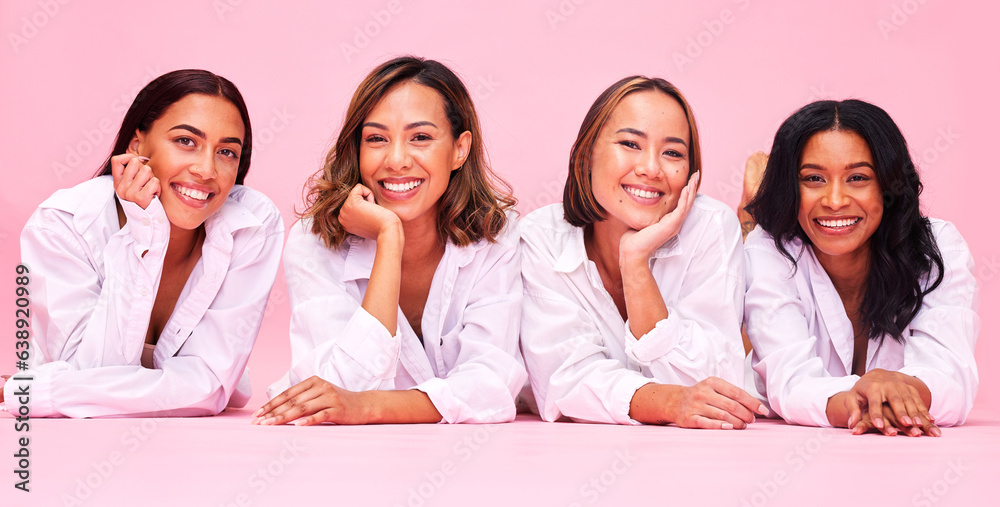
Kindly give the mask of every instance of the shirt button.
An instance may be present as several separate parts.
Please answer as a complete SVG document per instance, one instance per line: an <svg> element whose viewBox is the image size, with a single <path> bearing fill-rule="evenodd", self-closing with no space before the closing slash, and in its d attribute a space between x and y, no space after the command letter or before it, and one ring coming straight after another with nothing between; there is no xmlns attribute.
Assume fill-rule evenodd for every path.
<svg viewBox="0 0 1000 507"><path fill-rule="evenodd" d="M144 287L141 291L141 295L143 296L147 296L149 293L149 291L145 288Z"/></svg>
<svg viewBox="0 0 1000 507"><path fill-rule="evenodd" d="M156 222L160 224L164 223L165 219L162 217L157 217L156 220Z"/></svg>
<svg viewBox="0 0 1000 507"><path fill-rule="evenodd" d="M151 223L149 218L143 218L142 220L142 224L145 226L149 226L150 224Z"/></svg>

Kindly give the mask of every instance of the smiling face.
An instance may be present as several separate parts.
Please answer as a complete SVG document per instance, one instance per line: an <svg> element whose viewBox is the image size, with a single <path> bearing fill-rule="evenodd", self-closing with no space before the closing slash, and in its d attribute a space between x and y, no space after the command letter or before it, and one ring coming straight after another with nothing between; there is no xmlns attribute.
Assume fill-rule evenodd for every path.
<svg viewBox="0 0 1000 507"><path fill-rule="evenodd" d="M689 125L683 108L675 99L659 91L640 91L625 96L614 109L595 140L592 152L592 186L595 199L607 212L607 225L622 225L628 229L639 230L654 223L676 208L680 193L687 183L689 172Z"/></svg>
<svg viewBox="0 0 1000 507"><path fill-rule="evenodd" d="M799 167L799 185L800 197L799 224L812 242L815 254L821 262L834 256L850 255L867 257L871 238L881 221L883 210L882 192L876 177L873 158L865 140L854 131L832 130L815 134L807 142L803 150Z"/></svg>
<svg viewBox="0 0 1000 507"><path fill-rule="evenodd" d="M376 203L395 212L404 224L417 220L435 221L440 200L448 186L451 172L461 167L468 153L472 135L466 130L457 140L453 137L441 95L430 87L407 81L395 86L379 102L363 121L359 154L362 184L373 191Z"/></svg>
<svg viewBox="0 0 1000 507"><path fill-rule="evenodd" d="M201 94L189 94L168 107L146 132L137 132L129 146L129 152L150 158L148 164L161 186L159 198L172 225L189 230L199 227L224 204L236 180L244 134L243 121L238 109L225 98Z"/></svg>

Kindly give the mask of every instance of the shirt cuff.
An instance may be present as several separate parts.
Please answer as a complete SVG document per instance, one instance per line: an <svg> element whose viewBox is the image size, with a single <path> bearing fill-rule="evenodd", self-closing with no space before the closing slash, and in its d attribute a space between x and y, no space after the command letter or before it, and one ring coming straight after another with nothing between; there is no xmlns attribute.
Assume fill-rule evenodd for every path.
<svg viewBox="0 0 1000 507"><path fill-rule="evenodd" d="M641 425L642 423L631 418L630 415L630 409L631 401L638 389L649 383L653 383L653 379L644 377L636 373L635 374L625 375L615 383L611 390L611 414L616 424L629 425Z"/></svg>
<svg viewBox="0 0 1000 507"><path fill-rule="evenodd" d="M156 239L169 237L170 225L158 196L154 197L145 210L133 202L119 199L120 204L127 219L127 225L134 242L135 255L140 258L150 247Z"/></svg>
<svg viewBox="0 0 1000 507"><path fill-rule="evenodd" d="M390 336L384 325L362 307L359 307L345 326L342 339L338 341L338 346L373 376L383 381L394 379L396 375L396 367L398 363L401 346L401 337L398 325L394 336Z"/></svg>
<svg viewBox="0 0 1000 507"><path fill-rule="evenodd" d="M954 379L933 368L927 368L914 366L902 367L899 372L920 379L927 387L931 394L932 402L928 412L935 420L935 424L942 427L964 424L975 397L975 392L966 393L961 389L955 389L958 385Z"/></svg>
<svg viewBox="0 0 1000 507"><path fill-rule="evenodd" d="M18 372L9 379L3 387L4 395L4 403L8 412L15 416L36 418L56 416L60 415L55 410L52 403L52 395L53 389L52 380L54 376L51 372L42 372L36 369L31 369ZM69 369L68 364L56 371Z"/></svg>
<svg viewBox="0 0 1000 507"><path fill-rule="evenodd" d="M426 393L434 406L443 417L438 423L454 423L459 422L461 410L447 382L440 378L432 378L412 388Z"/></svg>
<svg viewBox="0 0 1000 507"><path fill-rule="evenodd" d="M812 425L823 427L832 427L827 415L826 410L829 398L838 393L850 390L861 379L856 374L843 377L835 377L813 378L789 388L795 395L780 406L781 416L786 420L797 424ZM775 405L772 398L772 406Z"/></svg>
<svg viewBox="0 0 1000 507"><path fill-rule="evenodd" d="M680 317L676 317L673 309L668 308L668 317L659 321L653 328L639 339L635 338L631 331L628 320L625 324L625 350L628 357L639 364L647 367L653 362L664 356L676 346L677 338L681 331Z"/></svg>

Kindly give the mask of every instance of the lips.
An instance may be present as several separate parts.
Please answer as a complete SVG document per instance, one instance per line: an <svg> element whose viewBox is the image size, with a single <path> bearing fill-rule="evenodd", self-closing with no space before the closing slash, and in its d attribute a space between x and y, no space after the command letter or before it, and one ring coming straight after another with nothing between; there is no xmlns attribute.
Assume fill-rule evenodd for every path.
<svg viewBox="0 0 1000 507"><path fill-rule="evenodd" d="M650 205L659 203L664 193L652 187L644 186L624 184L620 186L633 198L633 200L641 204Z"/></svg>
<svg viewBox="0 0 1000 507"><path fill-rule="evenodd" d="M207 190L177 183L171 183L170 187L178 197L180 201L190 206L198 208L206 206L208 202L215 194Z"/></svg>
<svg viewBox="0 0 1000 507"><path fill-rule="evenodd" d="M421 185L426 180L420 179L414 179L409 181L399 182L392 182L385 180L380 181L379 183L382 188L391 192L402 193L412 190Z"/></svg>
<svg viewBox="0 0 1000 507"><path fill-rule="evenodd" d="M826 228L839 229L845 229L858 223L861 221L861 217L852 217L850 218L824 219L815 219L815 222L821 226Z"/></svg>

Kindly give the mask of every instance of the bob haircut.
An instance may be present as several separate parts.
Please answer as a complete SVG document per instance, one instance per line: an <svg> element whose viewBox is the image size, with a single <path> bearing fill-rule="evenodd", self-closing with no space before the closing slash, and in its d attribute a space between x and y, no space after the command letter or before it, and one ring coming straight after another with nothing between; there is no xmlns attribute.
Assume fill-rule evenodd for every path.
<svg viewBox="0 0 1000 507"><path fill-rule="evenodd" d="M828 131L848 131L856 133L865 140L874 160L876 178L883 193L883 213L881 221L870 240L869 272L865 294L860 307L860 316L871 340L880 341L886 334L898 341L903 341L903 332L921 308L923 297L941 284L944 268L942 258L932 233L929 220L920 213L919 196L923 188L901 131L886 112L875 105L860 100L828 101L813 102L798 110L782 123L775 136L771 152L758 192L745 208L759 225L772 236L777 249L797 267L796 258L786 247L789 241L799 238L805 246L812 244L798 222L800 203L799 166L805 145L816 133ZM928 281L926 288L920 285L925 277Z"/></svg>
<svg viewBox="0 0 1000 507"><path fill-rule="evenodd" d="M506 211L517 203L507 183L495 175L487 163L478 117L466 87L452 71L437 61L410 56L402 56L383 63L370 72L356 90L351 100L335 145L328 153L323 167L307 184L306 210L299 216L313 218L312 232L320 236L328 248L339 246L348 235L339 221L339 211L355 185L361 183L360 166L360 147L363 122L378 103L396 86L406 82L416 83L434 89L442 99L453 139L458 139L465 130L471 133L470 152L460 169L451 172L448 185L441 198L437 221L437 231L440 239L462 246L484 239L492 243L507 224Z"/></svg>
<svg viewBox="0 0 1000 507"><path fill-rule="evenodd" d="M240 155L236 183L242 185L250 166L252 147L252 133L249 115L244 99L234 84L225 78L205 70L187 69L169 72L153 80L140 91L125 114L111 153L95 176L111 175L111 157L127 152L129 143L137 131L148 132L154 122L161 117L169 107L186 96L195 93L224 98L233 104L239 112L243 122L245 132Z"/></svg>
<svg viewBox="0 0 1000 507"><path fill-rule="evenodd" d="M596 200L593 192L591 175L592 171L592 153L596 140L615 107L628 95L633 93L654 90L659 91L675 99L683 108L689 127L689 168L688 177L701 170L700 144L698 130L691 108L682 93L672 84L662 78L649 78L637 75L624 78L613 84L602 93L591 106L585 117L571 151L568 174L563 196L564 217L570 224L579 227L605 220L608 214Z"/></svg>

